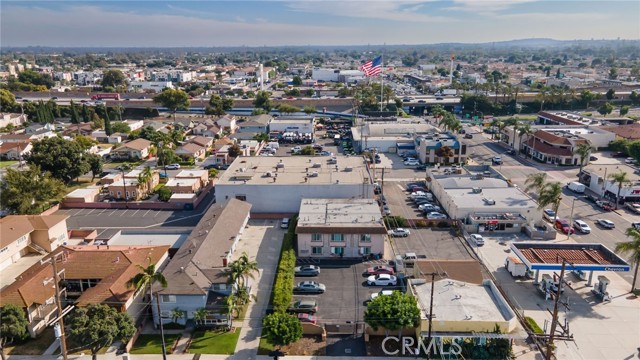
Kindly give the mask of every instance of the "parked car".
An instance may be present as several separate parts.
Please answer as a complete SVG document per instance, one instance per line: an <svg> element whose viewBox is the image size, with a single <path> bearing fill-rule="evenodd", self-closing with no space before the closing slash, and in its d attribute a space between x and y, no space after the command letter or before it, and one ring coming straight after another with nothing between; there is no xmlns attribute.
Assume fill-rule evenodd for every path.
<svg viewBox="0 0 640 360"><path fill-rule="evenodd" d="M513 149L510 149L506 151L506 154L511 155L515 155L516 153L517 152Z"/></svg>
<svg viewBox="0 0 640 360"><path fill-rule="evenodd" d="M289 218L283 218L281 221L280 228L284 229L288 229L289 228L289 224L290 220Z"/></svg>
<svg viewBox="0 0 640 360"><path fill-rule="evenodd" d="M326 288L327 287L323 284L319 283L315 281L302 281L304 282L300 282L294 287L293 291L297 293L307 293L320 294L325 292Z"/></svg>
<svg viewBox="0 0 640 360"><path fill-rule="evenodd" d="M302 266L295 267L294 270L295 276L316 276L320 274L320 267L315 265L300 265Z"/></svg>
<svg viewBox="0 0 640 360"><path fill-rule="evenodd" d="M591 231L591 229L587 223L581 220L575 220L573 225L575 230L576 230L584 234L589 234Z"/></svg>
<svg viewBox="0 0 640 360"><path fill-rule="evenodd" d="M386 205L385 204L382 208L382 211L383 215L388 216L386 215L391 215L391 213L390 208Z"/></svg>
<svg viewBox="0 0 640 360"><path fill-rule="evenodd" d="M561 231L566 234L571 234L575 232L575 231L568 221L563 219L556 219L554 226L557 229Z"/></svg>
<svg viewBox="0 0 640 360"><path fill-rule="evenodd" d="M395 273L394 269L392 267L385 265L378 265L373 267L369 267L366 271L367 275L372 275L385 274L394 275Z"/></svg>
<svg viewBox="0 0 640 360"><path fill-rule="evenodd" d="M317 324L317 316L311 313L298 313L297 317L300 322L315 324Z"/></svg>
<svg viewBox="0 0 640 360"><path fill-rule="evenodd" d="M470 241L476 245L477 246L483 246L485 242L482 236L478 234L471 234L470 237Z"/></svg>
<svg viewBox="0 0 640 360"><path fill-rule="evenodd" d="M431 212L426 215L426 218L430 220L447 219L447 217L446 215L439 212Z"/></svg>
<svg viewBox="0 0 640 360"><path fill-rule="evenodd" d="M599 159L595 156L590 156L589 159L589 161L595 161Z"/></svg>
<svg viewBox="0 0 640 360"><path fill-rule="evenodd" d="M500 156L494 156L492 160L494 164L501 165L502 163L502 157Z"/></svg>
<svg viewBox="0 0 640 360"><path fill-rule="evenodd" d="M633 164L637 162L636 161L633 157L628 157L625 159L625 163L629 164Z"/></svg>
<svg viewBox="0 0 640 360"><path fill-rule="evenodd" d="M587 195L584 197L586 201L593 202L594 204L597 200L598 202L598 197L594 195Z"/></svg>
<svg viewBox="0 0 640 360"><path fill-rule="evenodd" d="M612 222L612 221L605 219L599 219L595 221L597 224L604 228L611 229L615 228L615 223Z"/></svg>
<svg viewBox="0 0 640 360"><path fill-rule="evenodd" d="M290 306L288 310L289 312L298 313L307 313L314 314L316 313L318 308L317 303L315 300L298 300L293 302Z"/></svg>
<svg viewBox="0 0 640 360"><path fill-rule="evenodd" d="M393 290L380 290L382 291L378 292L370 294L368 301L372 301L379 296L389 296L393 294Z"/></svg>
<svg viewBox="0 0 640 360"><path fill-rule="evenodd" d="M419 210L423 211L434 212L441 212L441 208L438 206L428 203L426 203L418 206Z"/></svg>
<svg viewBox="0 0 640 360"><path fill-rule="evenodd" d="M376 275L372 275L367 278L367 284L371 286L390 286L388 285L395 286L397 283L397 279L394 275L384 274L380 274Z"/></svg>
<svg viewBox="0 0 640 360"><path fill-rule="evenodd" d="M181 168L182 167L178 164L169 164L165 166L166 169L171 170L176 170Z"/></svg>
<svg viewBox="0 0 640 360"><path fill-rule="evenodd" d="M406 166L416 166L420 165L420 162L417 160L412 160L408 161L405 161L404 164Z"/></svg>
<svg viewBox="0 0 640 360"><path fill-rule="evenodd" d="M425 170L427 169L427 165L426 164L422 164L418 166L417 165L416 170Z"/></svg>
<svg viewBox="0 0 640 360"><path fill-rule="evenodd" d="M554 211L551 209L544 209L543 212L543 218L551 222L555 221L556 215L555 211Z"/></svg>
<svg viewBox="0 0 640 360"><path fill-rule="evenodd" d="M473 137L473 135L469 133L465 134L464 138L468 139L472 139Z"/></svg>
<svg viewBox="0 0 640 360"><path fill-rule="evenodd" d="M611 211L613 210L613 206L607 201L603 201L599 200L595 202L596 206L606 211Z"/></svg>
<svg viewBox="0 0 640 360"><path fill-rule="evenodd" d="M396 228L391 230L390 231L389 229L388 234L394 237L406 237L410 235L410 231L408 229L400 228Z"/></svg>
<svg viewBox="0 0 640 360"><path fill-rule="evenodd" d="M630 210L635 213L640 213L640 203L626 203L625 206Z"/></svg>
<svg viewBox="0 0 640 360"><path fill-rule="evenodd" d="M640 222L633 222L632 225L632 227L638 230L640 230Z"/></svg>

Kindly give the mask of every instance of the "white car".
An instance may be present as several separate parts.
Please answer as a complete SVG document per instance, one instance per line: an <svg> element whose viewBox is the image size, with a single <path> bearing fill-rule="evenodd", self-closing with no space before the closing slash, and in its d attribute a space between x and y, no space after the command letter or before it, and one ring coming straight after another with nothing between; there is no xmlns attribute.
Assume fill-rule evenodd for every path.
<svg viewBox="0 0 640 360"><path fill-rule="evenodd" d="M556 217L556 213L551 209L544 209L543 212L543 218L544 218L551 222L554 222Z"/></svg>
<svg viewBox="0 0 640 360"><path fill-rule="evenodd" d="M440 212L441 210L442 209L438 206L428 203L426 203L418 206L419 210L423 211L428 210L432 210L428 212Z"/></svg>
<svg viewBox="0 0 640 360"><path fill-rule="evenodd" d="M625 163L630 164L632 164L636 162L636 161L633 157L629 157L625 159Z"/></svg>
<svg viewBox="0 0 640 360"><path fill-rule="evenodd" d="M379 296L389 296L393 294L393 290L382 290L382 291L370 294L369 301L372 301Z"/></svg>
<svg viewBox="0 0 640 360"><path fill-rule="evenodd" d="M501 156L494 156L493 159L493 163L498 164L498 165L502 164L502 160Z"/></svg>
<svg viewBox="0 0 640 360"><path fill-rule="evenodd" d="M581 220L575 220L573 225L576 230L580 232L585 234L589 234L591 231L591 229L587 223Z"/></svg>
<svg viewBox="0 0 640 360"><path fill-rule="evenodd" d="M410 236L410 231L407 229L401 228L397 228L388 231L388 234L394 237L407 237L409 234Z"/></svg>
<svg viewBox="0 0 640 360"><path fill-rule="evenodd" d="M391 285L394 286L397 284L397 280L395 276L394 275L384 274L379 274L377 275L372 275L367 278L367 284L371 286L387 286Z"/></svg>
<svg viewBox="0 0 640 360"><path fill-rule="evenodd" d="M409 161L405 161L404 164L406 166L416 166L420 165L420 162L417 160L407 160Z"/></svg>
<svg viewBox="0 0 640 360"><path fill-rule="evenodd" d="M478 234L471 234L470 237L470 241L474 243L477 246L483 246L484 244L484 240L482 236Z"/></svg>
<svg viewBox="0 0 640 360"><path fill-rule="evenodd" d="M165 168L169 170L176 170L181 168L182 167L178 164L169 164L168 166L167 164Z"/></svg>
<svg viewBox="0 0 640 360"><path fill-rule="evenodd" d="M615 228L615 224L611 221L606 219L600 219L596 220L596 223L601 226L608 229L612 229Z"/></svg>
<svg viewBox="0 0 640 360"><path fill-rule="evenodd" d="M432 220L443 219L447 219L447 216L444 214L437 212L431 212L426 215L426 217L427 219Z"/></svg>
<svg viewBox="0 0 640 360"><path fill-rule="evenodd" d="M382 211L383 215L391 215L391 212L389 207L385 205L384 207L383 205Z"/></svg>
<svg viewBox="0 0 640 360"><path fill-rule="evenodd" d="M303 149L299 146L296 146L292 148L291 152L294 153L301 152L302 150Z"/></svg>

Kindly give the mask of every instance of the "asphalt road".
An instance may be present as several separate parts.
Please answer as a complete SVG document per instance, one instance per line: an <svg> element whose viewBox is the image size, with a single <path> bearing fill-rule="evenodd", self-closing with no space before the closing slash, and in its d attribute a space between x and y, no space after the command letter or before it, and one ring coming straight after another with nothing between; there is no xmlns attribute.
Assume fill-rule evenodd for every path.
<svg viewBox="0 0 640 360"><path fill-rule="evenodd" d="M591 227L591 234L575 234L570 236L574 241L586 243L600 243L613 250L617 242L626 241L625 230L631 226L631 222L640 220L640 216L631 213L621 208L614 212L603 211L584 199L583 195L575 194L565 189L558 212L558 217L566 219L582 219ZM481 133L479 128L474 126L469 128L474 135L474 139L466 139L469 145L468 152L472 154L471 158L478 162L491 161L492 157L498 154L502 154L503 164L495 167L505 177L511 179L520 189L525 189L525 182L528 175L544 171L550 181L558 181L564 184L577 179L578 167L561 167L545 164L541 164L526 158L521 155L514 156L503 154L509 148L505 144L490 140L490 135ZM596 219L607 219L615 223L616 229L605 229L595 224ZM633 271L619 274L630 284L633 277ZM560 238L568 236L563 234ZM535 198L535 194L529 193ZM573 216L571 211L573 205ZM618 161L612 158L613 162ZM588 191L587 194L594 194ZM602 155L597 156L602 159Z"/></svg>

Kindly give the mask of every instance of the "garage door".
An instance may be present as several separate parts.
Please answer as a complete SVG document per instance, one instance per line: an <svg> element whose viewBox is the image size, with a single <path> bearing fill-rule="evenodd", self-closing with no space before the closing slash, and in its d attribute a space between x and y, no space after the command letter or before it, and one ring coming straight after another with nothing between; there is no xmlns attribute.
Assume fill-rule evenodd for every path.
<svg viewBox="0 0 640 360"><path fill-rule="evenodd" d="M7 259L1 263L0 264L0 271L3 270L12 264L12 261L10 257L9 259Z"/></svg>

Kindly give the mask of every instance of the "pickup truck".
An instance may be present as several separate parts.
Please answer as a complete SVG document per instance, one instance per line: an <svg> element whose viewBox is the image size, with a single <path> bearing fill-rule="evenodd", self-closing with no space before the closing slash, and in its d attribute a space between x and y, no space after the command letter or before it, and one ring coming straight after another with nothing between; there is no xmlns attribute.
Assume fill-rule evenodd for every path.
<svg viewBox="0 0 640 360"><path fill-rule="evenodd" d="M598 207L606 211L611 211L613 210L613 206L608 202L606 201L596 201L595 203L597 207Z"/></svg>
<svg viewBox="0 0 640 360"><path fill-rule="evenodd" d="M625 206L631 211L635 213L640 213L640 203L627 203Z"/></svg>

